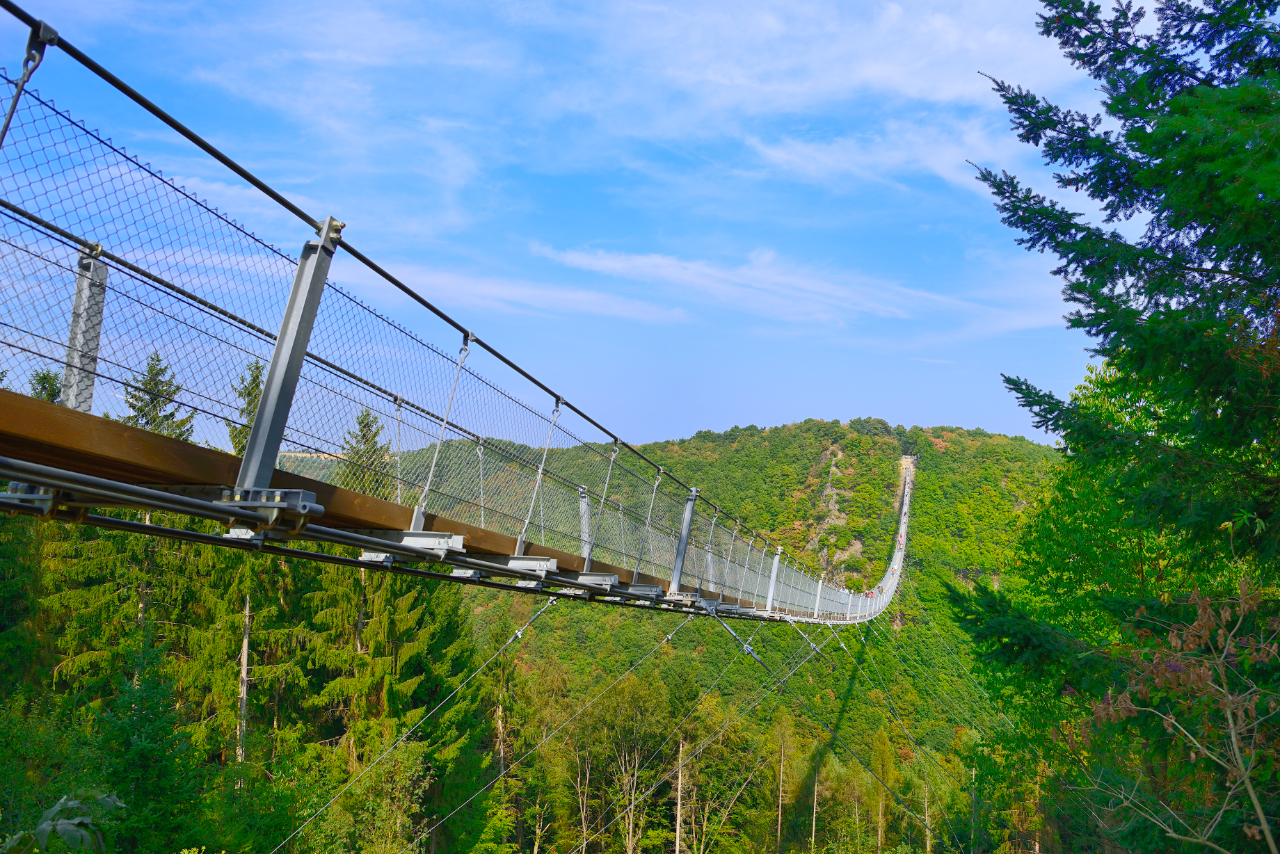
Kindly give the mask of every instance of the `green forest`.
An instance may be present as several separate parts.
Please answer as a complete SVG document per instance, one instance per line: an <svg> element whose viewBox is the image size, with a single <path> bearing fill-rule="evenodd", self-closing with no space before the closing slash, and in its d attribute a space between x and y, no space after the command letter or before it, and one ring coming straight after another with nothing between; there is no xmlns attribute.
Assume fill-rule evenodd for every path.
<svg viewBox="0 0 1280 854"><path fill-rule="evenodd" d="M1079 0L1042 0L1038 28L1098 89L1098 116L1063 108L1012 82L992 81L1020 140L1039 149L1057 186L1037 189L1009 173L976 167L1014 241L1057 258L1070 327L1088 334L1095 362L1065 398L1018 376L1003 380L1053 446L967 427L893 425L874 416L745 427L645 445L644 453L798 555L826 581L856 590L877 583L891 555L902 455L918 458L904 581L891 609L873 623L846 627L731 621L514 594L22 517L0 518L0 850L160 852L479 852L501 854L1079 852L1280 852L1280 220L1274 207L1280 183L1280 3L1159 3L1150 21L1128 4L1108 10ZM158 353L127 402L132 425L188 439L179 383ZM363 456L383 454L378 423L366 413L352 425L332 479L365 488ZM57 375L0 379L45 400L57 395ZM1081 192L1103 216L1099 225L1063 203ZM239 390L253 412L258 376L248 368ZM244 427L229 426L228 445L243 448Z"/></svg>

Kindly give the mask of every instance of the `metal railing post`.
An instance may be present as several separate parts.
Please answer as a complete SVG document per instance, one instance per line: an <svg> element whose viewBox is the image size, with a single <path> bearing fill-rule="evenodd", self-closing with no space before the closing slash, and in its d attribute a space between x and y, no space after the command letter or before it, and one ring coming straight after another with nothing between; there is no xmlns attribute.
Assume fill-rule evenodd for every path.
<svg viewBox="0 0 1280 854"><path fill-rule="evenodd" d="M712 548L714 533L718 517L719 508L715 508L713 514L705 547L706 561L705 560L707 589L708 592L715 592L712 587L715 583L714 574L714 558Z"/></svg>
<svg viewBox="0 0 1280 854"><path fill-rule="evenodd" d="M589 496L585 486L581 485L578 487L580 522L580 550L583 558L589 560L591 549L590 537L591 533L591 510Z"/></svg>
<svg viewBox="0 0 1280 854"><path fill-rule="evenodd" d="M766 612L772 612L780 558L782 551L782 546L777 546L773 561L765 608Z"/></svg>
<svg viewBox="0 0 1280 854"><path fill-rule="evenodd" d="M91 413L104 312L106 291L107 264L81 251L78 259L75 290L67 343L64 374L59 401L63 406L84 413Z"/></svg>
<svg viewBox="0 0 1280 854"><path fill-rule="evenodd" d="M695 511L698 489L694 486L686 500L672 573L669 590L671 594L678 593L692 524Z"/></svg>
<svg viewBox="0 0 1280 854"><path fill-rule="evenodd" d="M813 617L817 619L821 606L821 599L823 587L823 579L819 577L818 582Z"/></svg>
<svg viewBox="0 0 1280 854"><path fill-rule="evenodd" d="M337 242L345 225L328 216L318 231L319 238L304 245L250 433L236 484L239 489L269 489L312 330Z"/></svg>
<svg viewBox="0 0 1280 854"><path fill-rule="evenodd" d="M748 544L748 549L744 564L745 572L751 575L752 571L750 565L751 555L754 543L754 534ZM754 573L755 577L755 582L753 583L752 600L753 607L758 607L757 595L759 584L759 579L760 573Z"/></svg>

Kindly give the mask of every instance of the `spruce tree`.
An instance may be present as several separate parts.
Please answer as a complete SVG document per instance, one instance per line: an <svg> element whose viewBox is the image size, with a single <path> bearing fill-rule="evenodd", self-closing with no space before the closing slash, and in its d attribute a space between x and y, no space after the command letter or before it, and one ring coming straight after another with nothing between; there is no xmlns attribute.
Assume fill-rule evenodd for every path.
<svg viewBox="0 0 1280 854"><path fill-rule="evenodd" d="M118 693L100 720L104 760L103 775L108 785L127 806L113 822L111 836L118 851L145 852L178 849L188 838L193 816L191 806L198 782L176 709L171 682L163 673L162 650L153 647L149 630L139 631L129 665L133 678L119 678Z"/></svg>
<svg viewBox="0 0 1280 854"><path fill-rule="evenodd" d="M245 451L264 385L265 364L256 359L248 363L244 371L233 386L233 391L240 402L237 412L237 421L225 420L233 452L237 456L243 456Z"/></svg>
<svg viewBox="0 0 1280 854"><path fill-rule="evenodd" d="M182 416L183 408L177 401L184 387L177 383L172 371L157 352L153 352L148 359L142 375L126 389L125 398L130 414L121 419L124 423L167 436L187 441L191 440L194 430L194 411Z"/></svg>
<svg viewBox="0 0 1280 854"><path fill-rule="evenodd" d="M1067 325L1086 331L1122 379L1107 407L1059 398L1021 378L1005 378L1039 426L1059 434L1078 464L1103 467L1126 496L1135 521L1148 527L1174 524L1202 538L1216 538L1222 523L1246 522L1242 546L1270 561L1280 554L1280 524L1273 524L1280 495L1280 223L1277 212L1280 149L1273 142L1280 119L1280 33L1276 2L1157 2L1153 27L1128 3L1106 12L1085 0L1044 0L1038 27L1071 61L1101 85L1102 111L1092 115L1063 108L1015 85L994 81L1020 139L1040 148L1060 190L1086 194L1104 215L1099 224L1009 175L982 167L978 177L992 189L1004 222L1022 232L1021 245L1058 256L1065 297L1074 307ZM1140 225L1141 233L1129 238L1117 227L1128 220Z"/></svg>
<svg viewBox="0 0 1280 854"><path fill-rule="evenodd" d="M342 459L337 468L334 482L340 487L387 500L394 499L395 487L392 472L393 460L390 445L381 440L384 428L379 417L366 407L357 414L355 426L346 433L342 442L341 455Z"/></svg>

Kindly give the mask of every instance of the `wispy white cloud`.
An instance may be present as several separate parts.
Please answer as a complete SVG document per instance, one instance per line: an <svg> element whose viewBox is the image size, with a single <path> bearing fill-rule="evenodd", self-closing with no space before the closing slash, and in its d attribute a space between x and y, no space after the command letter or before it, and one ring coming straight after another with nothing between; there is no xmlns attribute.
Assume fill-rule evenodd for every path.
<svg viewBox="0 0 1280 854"><path fill-rule="evenodd" d="M733 267L701 260L687 260L659 253L633 254L606 251L560 250L534 243L534 252L573 268L664 287L671 298L715 303L718 309L752 314L785 323L815 323L827 326L842 326L863 315L885 318L906 318L922 307L935 308L944 305L962 305L955 300L848 271L809 269L779 257L775 252L761 249L751 253L745 263Z"/></svg>
<svg viewBox="0 0 1280 854"><path fill-rule="evenodd" d="M683 308L664 306L596 289L558 286L512 278L482 276L418 266L401 264L388 266L393 274L428 299L442 307L479 312L491 311L540 315L589 315L618 318L653 324L681 323L688 319ZM338 280L353 288L362 298L385 309L396 308L387 301L401 300L401 295L389 289L385 282L361 266L349 264L334 272Z"/></svg>
<svg viewBox="0 0 1280 854"><path fill-rule="evenodd" d="M654 253L634 254L596 250L560 250L534 243L533 251L566 266L662 288L670 302L712 303L718 312L744 313L794 328L818 325L832 330L857 324L862 340L895 349L931 347L951 342L1061 325L1062 302L1039 257L1005 259L990 253L974 253L974 268L983 270L978 285L950 284L955 293L931 292L845 270L821 270L803 267L767 250L755 250L743 264L733 266Z"/></svg>
<svg viewBox="0 0 1280 854"><path fill-rule="evenodd" d="M954 185L986 194L987 190L975 181L975 172L969 162L981 164L1026 162L1030 151L1008 132L1007 121L988 116L966 118L936 115L929 117L894 118L871 130L815 141L784 136L770 143L753 136L746 140L761 159L780 172L805 181L827 185L833 180L880 182L898 181L921 174L934 175Z"/></svg>

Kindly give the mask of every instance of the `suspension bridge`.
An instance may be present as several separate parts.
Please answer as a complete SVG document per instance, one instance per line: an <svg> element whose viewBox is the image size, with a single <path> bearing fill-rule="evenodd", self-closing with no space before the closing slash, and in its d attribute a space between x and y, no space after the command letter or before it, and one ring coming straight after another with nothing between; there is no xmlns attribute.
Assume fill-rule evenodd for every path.
<svg viewBox="0 0 1280 854"><path fill-rule="evenodd" d="M797 558L649 459L344 240L341 221L306 213L17 6L3 6L32 27L21 76L5 79L11 97L0 142L1 385L44 376L48 399L0 390L0 477L9 480L0 509L153 535L529 593L738 618L853 623L875 619L895 598L904 554L915 465L903 458L897 543L882 580L864 593L826 585ZM307 232L296 255L276 247L41 96L29 84L47 50L55 45L299 219ZM412 300L420 316L393 320L340 284L357 264ZM154 510L221 523L226 533L208 533L103 515L103 508ZM146 400L154 411L151 424L131 413L128 401ZM500 377L474 371L473 353L483 353Z"/></svg>
<svg viewBox="0 0 1280 854"><path fill-rule="evenodd" d="M9 98L0 138L0 484L0 511L256 552L529 594L717 619L770 677L737 715L790 688L786 680L834 641L851 656L836 629L875 621L894 603L903 571L915 470L914 457L901 458L895 545L882 579L863 592L826 583L800 559L623 440L344 239L342 221L306 212L9 0L0 6L32 29L20 75L3 75ZM296 253L277 247L43 97L31 84L48 50L58 49L300 221ZM806 644L771 669L726 620L784 621L797 627ZM391 318L342 283L356 271L403 295L416 310ZM441 708L437 705L335 795L335 799ZM974 724L945 692L935 698L961 725ZM930 824L894 794L901 807L931 833ZM196 520L184 525L158 524L154 516ZM671 640L672 630L628 672ZM915 745L890 700L888 712ZM38 395L12 391L25 380ZM804 623L830 633L806 636ZM439 705L464 688L486 661ZM453 812L416 837L433 833Z"/></svg>

